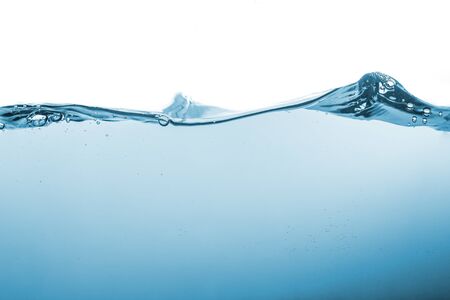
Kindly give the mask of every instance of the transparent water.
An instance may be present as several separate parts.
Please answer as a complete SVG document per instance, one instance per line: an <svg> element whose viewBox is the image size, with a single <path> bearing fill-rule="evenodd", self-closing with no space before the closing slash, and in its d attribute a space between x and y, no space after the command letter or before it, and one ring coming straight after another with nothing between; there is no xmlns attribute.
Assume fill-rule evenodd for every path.
<svg viewBox="0 0 450 300"><path fill-rule="evenodd" d="M321 299L446 298L450 293L450 222L449 216L450 137L447 131L447 110L426 103L409 94L396 80L392 88L387 82L394 79L382 74L368 74L357 83L302 100L254 112L232 112L193 103L179 96L171 107L160 113L131 112L76 106L37 105L1 108L0 120L6 127L0 134L1 157L0 162L0 299ZM392 89L380 93L380 83ZM365 123L354 119L374 120Z"/></svg>

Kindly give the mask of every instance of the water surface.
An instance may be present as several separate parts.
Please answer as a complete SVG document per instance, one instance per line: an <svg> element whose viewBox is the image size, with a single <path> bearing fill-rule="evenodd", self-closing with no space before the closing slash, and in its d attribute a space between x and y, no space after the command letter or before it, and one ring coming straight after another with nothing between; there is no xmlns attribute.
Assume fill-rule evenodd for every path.
<svg viewBox="0 0 450 300"><path fill-rule="evenodd" d="M198 104L180 96L163 112L140 112L78 106L36 105L1 107L0 119L6 128L0 132L1 157L0 162L0 299L404 299L443 299L449 296L450 260L450 185L450 143L446 108L436 107L409 94L397 81L383 74L370 73L354 84L307 98L252 112L234 112Z"/></svg>

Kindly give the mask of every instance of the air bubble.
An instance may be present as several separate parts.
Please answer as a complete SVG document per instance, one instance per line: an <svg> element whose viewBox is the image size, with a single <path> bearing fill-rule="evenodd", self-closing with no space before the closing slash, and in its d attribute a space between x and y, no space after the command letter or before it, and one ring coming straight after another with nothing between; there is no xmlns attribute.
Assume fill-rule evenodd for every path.
<svg viewBox="0 0 450 300"><path fill-rule="evenodd" d="M66 122L69 123L70 123L71 120L71 116L69 115L67 115L65 119Z"/></svg>
<svg viewBox="0 0 450 300"><path fill-rule="evenodd" d="M423 124L427 124L428 120L427 122L427 118L423 118L422 121Z"/></svg>
<svg viewBox="0 0 450 300"><path fill-rule="evenodd" d="M29 124L32 126L36 127L40 127L45 125L47 121L47 116L45 115L37 114L32 116L31 116L27 119Z"/></svg>
<svg viewBox="0 0 450 300"><path fill-rule="evenodd" d="M415 116L412 117L412 122L415 123L416 123L417 119L417 117Z"/></svg>
<svg viewBox="0 0 450 300"><path fill-rule="evenodd" d="M413 110L414 106L414 104L409 102L408 104L407 102L407 109L409 110Z"/></svg>
<svg viewBox="0 0 450 300"><path fill-rule="evenodd" d="M384 94L388 91L386 91L386 87L380 82L379 83L379 92L380 94Z"/></svg>
<svg viewBox="0 0 450 300"><path fill-rule="evenodd" d="M100 125L100 121L98 120L96 120L96 124L99 125Z"/></svg>
<svg viewBox="0 0 450 300"><path fill-rule="evenodd" d="M49 118L50 121L55 122L59 122L62 118L62 114L58 113L53 113L55 114L52 114Z"/></svg>
<svg viewBox="0 0 450 300"><path fill-rule="evenodd" d="M391 79L388 79L386 83L388 86L388 87L393 88L395 84L395 81Z"/></svg>
<svg viewBox="0 0 450 300"><path fill-rule="evenodd" d="M437 114L441 117L443 116L443 115L442 111L441 111Z"/></svg>
<svg viewBox="0 0 450 300"><path fill-rule="evenodd" d="M162 126L167 126L170 122L170 120L168 116L164 115L159 115L157 116L158 120L158 123Z"/></svg>
<svg viewBox="0 0 450 300"><path fill-rule="evenodd" d="M427 107L426 106L423 110L423 115L427 117L431 114L431 109Z"/></svg>
<svg viewBox="0 0 450 300"><path fill-rule="evenodd" d="M0 122L0 130L3 130L5 128L5 124Z"/></svg>

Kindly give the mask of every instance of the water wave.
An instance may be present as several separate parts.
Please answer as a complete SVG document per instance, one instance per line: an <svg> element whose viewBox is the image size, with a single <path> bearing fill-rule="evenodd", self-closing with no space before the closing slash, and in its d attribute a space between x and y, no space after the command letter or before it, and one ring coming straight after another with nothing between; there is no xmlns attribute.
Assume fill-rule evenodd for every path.
<svg viewBox="0 0 450 300"><path fill-rule="evenodd" d="M197 103L180 94L176 95L172 104L160 112L151 112L73 105L36 104L28 105L16 105L0 107L0 129L10 129L36 127L40 127L63 121L70 122L79 122L88 120L113 122L131 120L148 123L158 123L164 127L170 124L189 126L215 124L275 111L288 111L298 109L307 109L321 111L355 119L370 120L378 120L404 126L426 126L437 130L450 131L449 119L450 108L435 106L412 95L396 80L390 76L379 72L367 73L358 81L353 84L272 106L250 111L233 111L217 107Z"/></svg>

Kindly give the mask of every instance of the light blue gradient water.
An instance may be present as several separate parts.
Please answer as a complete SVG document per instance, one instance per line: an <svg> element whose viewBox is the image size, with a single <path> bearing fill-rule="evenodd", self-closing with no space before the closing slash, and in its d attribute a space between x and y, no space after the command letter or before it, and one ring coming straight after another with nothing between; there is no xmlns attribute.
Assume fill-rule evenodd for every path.
<svg viewBox="0 0 450 300"><path fill-rule="evenodd" d="M0 131L0 299L366 299L446 299L450 294L450 184L450 134L445 131L437 131L425 126L414 128L381 121L362 122L314 110L299 109L288 112L283 110L208 126L160 126L130 121L114 123L89 121L78 123L61 122L51 127Z"/></svg>

